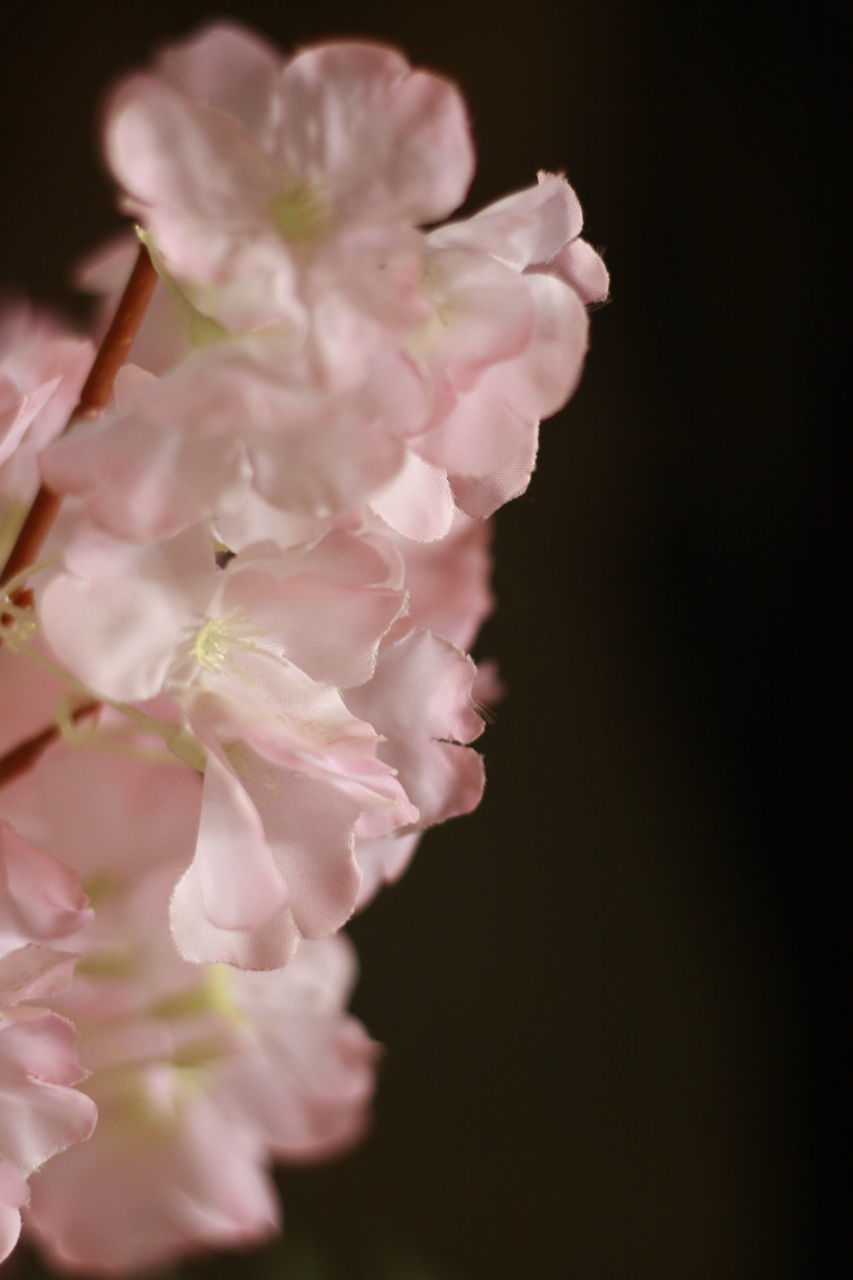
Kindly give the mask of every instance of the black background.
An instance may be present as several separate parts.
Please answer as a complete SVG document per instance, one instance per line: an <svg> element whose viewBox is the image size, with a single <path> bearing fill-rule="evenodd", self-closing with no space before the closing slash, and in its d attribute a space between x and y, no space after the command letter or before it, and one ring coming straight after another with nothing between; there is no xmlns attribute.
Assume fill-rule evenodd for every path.
<svg viewBox="0 0 853 1280"><path fill-rule="evenodd" d="M285 47L339 34L380 37L460 81L470 104L481 163L469 208L534 181L536 168L566 169L613 274L613 303L594 314L587 374L570 408L544 427L540 465L528 494L499 515L496 611L477 652L498 657L510 692L483 740L490 783L480 812L428 835L410 873L352 926L364 968L355 1008L387 1048L372 1139L338 1166L281 1175L292 1239L309 1236L345 1280L419 1276L402 1259L429 1259L434 1274L473 1280L717 1280L829 1274L829 1234L819 1177L818 1098L828 1095L833 1061L824 1006L835 969L841 914L837 848L824 817L831 794L825 738L838 701L834 632L825 629L817 663L806 656L827 611L819 589L838 520L838 486L826 447L839 420L830 406L832 260L829 185L841 67L840 34L815 7L788 18L775 6L667 0L529 0L502 15L491 5L363 0L357 8L320 1L300 8L247 2L229 11ZM112 78L213 14L200 3L151 1L132 7L15 5L4 13L0 59L3 201L0 281L69 307L68 265L118 224L96 150L96 103ZM214 1274L293 1275L283 1253L269 1249L214 1261Z"/></svg>

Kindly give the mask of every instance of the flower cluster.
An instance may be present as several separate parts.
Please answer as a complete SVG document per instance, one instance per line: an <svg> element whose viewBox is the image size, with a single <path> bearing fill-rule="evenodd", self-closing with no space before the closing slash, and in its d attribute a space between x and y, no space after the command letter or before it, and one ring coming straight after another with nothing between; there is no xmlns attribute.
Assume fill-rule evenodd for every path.
<svg viewBox="0 0 853 1280"><path fill-rule="evenodd" d="M102 298L101 345L136 256L157 283L102 413L81 412L64 435L93 347L19 307L0 324L0 550L12 556L41 479L63 503L42 547L5 583L0 660L0 1075L13 1120L0 1119L0 1257L14 1245L23 1204L34 1237L64 1267L130 1272L204 1245L241 1244L274 1229L277 1214L266 1172L270 1159L317 1159L354 1142L366 1124L377 1048L344 1009L355 966L341 926L407 864L424 828L474 809L483 791L483 759L472 747L497 680L466 653L489 607L489 516L529 484L540 423L573 393L587 346L587 304L607 296L607 272L581 234L581 208L564 178L556 173L464 220L443 222L464 201L475 162L464 104L453 85L382 46L342 42L308 49L287 60L249 32L221 23L170 49L115 90L104 114L104 152L138 232L99 251L80 270L81 283Z"/></svg>

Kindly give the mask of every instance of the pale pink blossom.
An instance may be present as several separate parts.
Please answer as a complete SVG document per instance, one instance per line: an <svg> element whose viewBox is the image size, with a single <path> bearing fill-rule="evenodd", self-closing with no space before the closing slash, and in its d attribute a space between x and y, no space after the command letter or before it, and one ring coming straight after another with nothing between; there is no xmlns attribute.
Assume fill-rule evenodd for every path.
<svg viewBox="0 0 853 1280"><path fill-rule="evenodd" d="M587 347L588 321L584 304L605 298L609 279L598 255L580 237L582 218L577 198L562 176L542 173L537 186L505 198L471 218L434 229L426 239L436 259L452 252L483 256L515 274L518 286L525 290L531 319L526 342L502 359L490 362L477 379L455 387L455 397L431 427L411 444L421 455L449 471L456 504L473 516L483 518L526 489L536 458L539 421L561 409L576 387ZM452 341L455 319L452 280L444 310L447 343Z"/></svg>
<svg viewBox="0 0 853 1280"><path fill-rule="evenodd" d="M69 978L69 959L44 947L28 946L12 952L0 959L0 1261L13 1249L20 1231L20 1210L28 1201L26 1181L35 1171L66 1148L91 1136L97 1112L92 1100L73 1088L85 1075L77 1057L77 1037L70 1021L39 1006L26 1003L31 997L42 1001Z"/></svg>
<svg viewBox="0 0 853 1280"><path fill-rule="evenodd" d="M562 175L541 171L538 176L537 186L523 189L492 204L465 221L448 224L431 233L430 241L441 246L475 249L489 254L517 270L554 275L570 285L586 305L606 300L609 289L609 276L600 255L582 238L583 216L577 195Z"/></svg>
<svg viewBox="0 0 853 1280"><path fill-rule="evenodd" d="M369 904L384 885L393 884L404 872L410 863L422 836L421 832L416 831L398 835L388 835L371 840L357 841L356 854L362 877L355 909L359 911Z"/></svg>
<svg viewBox="0 0 853 1280"><path fill-rule="evenodd" d="M176 887L172 902L172 928L181 953L197 961L222 961L253 969L280 967L291 957L302 937L323 937L337 930L353 912L361 878L354 852L356 835L380 835L415 821L419 815L397 778L395 768L379 758L380 736L371 726L350 713L337 690L315 684L278 664L246 663L247 685L230 695L205 693L193 702L191 724L207 751L201 824L195 859Z"/></svg>
<svg viewBox="0 0 853 1280"><path fill-rule="evenodd" d="M94 738L88 746L53 745L13 797L17 818L40 830L50 848L63 847L97 904L95 919L73 940L80 955L72 988L55 994L43 981L39 996L50 999L56 1022L79 1027L81 1057L91 1072L77 1096L88 1109L98 1104L98 1126L84 1150L64 1152L56 1169L46 1166L34 1176L28 1221L37 1240L58 1266L85 1271L136 1271L204 1248L247 1245L275 1231L279 1216L267 1170L271 1159L299 1160L326 1158L360 1139L368 1120L377 1048L358 1024L341 1011L355 976L354 956L343 938L304 944L287 969L267 974L244 974L221 967L189 964L175 952L168 930L167 904L172 882L192 846L193 771L181 764L155 764L147 758L154 743L107 724L101 728L114 753L105 755ZM73 790L86 796L86 810L73 815ZM122 830L118 796L130 801ZM16 1189L0 1168L0 1191ZM60 954L58 963L70 968L71 957Z"/></svg>
<svg viewBox="0 0 853 1280"><path fill-rule="evenodd" d="M368 312L380 299L397 306L400 288L385 286L380 269L396 258L410 256L409 227L442 219L462 202L472 176L473 156L463 102L453 86L432 73L413 71L399 54L385 47L354 42L326 45L300 52L277 71L276 56L232 27L211 29L162 57L158 74L131 77L113 95L106 117L105 141L108 160L125 193L125 206L148 228L170 272L191 284L220 286L215 304L220 320L240 327L294 314L303 303L306 264L345 291L352 276L352 299ZM352 271L355 260L374 257L376 269L369 283ZM389 275L399 286L400 274L393 268Z"/></svg>
<svg viewBox="0 0 853 1280"><path fill-rule="evenodd" d="M29 1190L26 1181L10 1161L0 1159L0 1262L6 1259L17 1244L21 1229L21 1208L27 1204L29 1197Z"/></svg>
<svg viewBox="0 0 853 1280"><path fill-rule="evenodd" d="M216 109L236 120L255 136L265 137L273 123L276 100L276 90L284 65L284 59L278 50L248 29L227 21L218 21L201 29L187 40L162 49L155 64L159 77L192 100Z"/></svg>
<svg viewBox="0 0 853 1280"><path fill-rule="evenodd" d="M209 1248L247 1248L276 1232L280 1221L273 1187L263 1168L264 1147L254 1134L229 1123L205 1092L187 1092L184 1071L157 1064L137 1069L129 1079L105 1074L90 1086L99 1109L99 1123L89 1143L65 1152L57 1169L49 1165L33 1179L28 1225L50 1262L65 1270L110 1274L136 1273Z"/></svg>
<svg viewBox="0 0 853 1280"><path fill-rule="evenodd" d="M164 692L172 696L206 754L199 832L194 863L175 889L172 915L178 947L189 958L268 968L284 964L302 936L326 936L341 926L354 909L360 877L352 848L356 834L374 837L418 819L391 766L378 756L379 734L347 709L338 690L366 682L374 673L380 641L403 607L399 553L374 535L357 537L339 529L300 553L259 547L217 569L209 536L197 526L164 544L123 544L91 527L84 527L65 553L67 568L46 587L40 606L46 634L56 652L88 686L114 700L142 701Z"/></svg>
<svg viewBox="0 0 853 1280"><path fill-rule="evenodd" d="M539 424L572 396L588 346L587 306L607 297L609 278L599 255L583 238L580 203L562 175L540 174L538 184L442 227L469 190L474 155L464 106L455 86L380 45L343 41L284 56L236 24L215 23L161 53L150 72L126 78L111 95L104 122L105 153L160 280L105 413L58 438L76 398L92 349L21 308L0 321L0 562L12 544L40 477L63 497L62 512L29 575L34 610L0 598L0 752L34 738L31 760L0 791L0 1257L11 1251L24 1220L52 1263L70 1270L118 1274L171 1264L201 1249L259 1242L278 1226L270 1162L325 1159L360 1139L368 1123L378 1047L344 1010L356 964L340 927L405 870L427 826L472 811L483 793L482 708L503 692L493 662L476 666L466 652L491 608L488 516L526 488L536 461ZM103 335L138 248L129 236L95 254L80 279L103 299L95 329Z"/></svg>
<svg viewBox="0 0 853 1280"><path fill-rule="evenodd" d="M83 497L92 520L122 537L145 540L167 537L197 520L235 512L250 488L281 511L316 522L354 509L397 475L406 459L405 437L421 427L427 416L424 383L405 354L379 347L367 368L360 366L333 385L319 377L304 353L279 331L269 331L207 346L158 381L128 370L118 384L115 408L102 421L76 429L42 455L44 479L58 491Z"/></svg>
<svg viewBox="0 0 853 1280"><path fill-rule="evenodd" d="M140 738L117 712L103 711L97 723L82 731L81 745L59 738L44 750L34 767L0 791L0 812L25 840L78 877L90 899L97 903L109 889L131 878L140 866L181 865L191 854L198 825L201 794L200 775L167 754L156 738ZM86 909L80 919L86 923L92 914Z"/></svg>
<svg viewBox="0 0 853 1280"><path fill-rule="evenodd" d="M28 1178L49 1159L90 1135L97 1115L94 1103L71 1087L86 1076L77 1056L77 1036L69 1020L41 1005L69 985L75 957L44 943L61 942L84 927L92 918L75 872L30 845L6 820L0 818L0 1260L7 1256L17 1242L21 1224L20 1211L29 1202Z"/></svg>
<svg viewBox="0 0 853 1280"><path fill-rule="evenodd" d="M492 611L495 602L490 586L492 559L490 552L493 531L490 523L456 512L451 528L441 540L419 541L397 538L396 543L403 558L405 583L408 593L408 606L405 614L395 622L388 635L387 640L396 639L415 628L431 631L444 638L463 651L470 649L484 620Z"/></svg>
<svg viewBox="0 0 853 1280"><path fill-rule="evenodd" d="M26 304L5 307L0 314L0 559L8 553L19 523L39 486L38 454L64 428L73 409L93 357L91 342L75 335L49 315L40 313Z"/></svg>
<svg viewBox="0 0 853 1280"><path fill-rule="evenodd" d="M6 821L0 816L0 954L31 942L51 942L75 933L89 921L91 913L76 874L66 865L31 845Z"/></svg>
<svg viewBox="0 0 853 1280"><path fill-rule="evenodd" d="M473 661L449 642L427 631L414 631L382 649L373 680L346 693L347 705L358 715L365 717L384 737L377 754L397 771L397 775L420 814L413 826L419 829L471 811L481 798L484 783L483 758L467 745L478 737L485 726L470 697L476 672Z"/></svg>
<svg viewBox="0 0 853 1280"><path fill-rule="evenodd" d="M501 691L496 678L478 686L473 662L445 638L427 631L413 630L383 648L373 681L347 694L347 701L361 714L370 715L385 740L378 751L396 770L418 807L419 819L407 829L357 841L355 853L362 876L356 908L362 910L384 884L394 883L409 865L425 827L471 811L481 799L484 782L483 759L467 745L478 737L484 727L474 697Z"/></svg>
<svg viewBox="0 0 853 1280"><path fill-rule="evenodd" d="M40 611L46 637L63 662L87 686L113 700L147 700L165 691L179 698L202 687L221 688L249 653L277 658L321 684L345 687L362 683L372 674L380 641L405 605L400 551L379 536L334 530L314 545L285 552L267 543L248 548L223 569L216 567L212 537L203 526L193 526L170 540L149 544L133 544L114 538L91 525L82 524L64 551L64 567L40 593Z"/></svg>

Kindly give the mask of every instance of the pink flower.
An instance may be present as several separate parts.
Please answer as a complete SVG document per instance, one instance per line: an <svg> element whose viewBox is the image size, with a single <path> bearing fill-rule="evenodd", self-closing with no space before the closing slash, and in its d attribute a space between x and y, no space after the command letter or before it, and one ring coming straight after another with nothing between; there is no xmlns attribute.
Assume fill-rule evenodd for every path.
<svg viewBox="0 0 853 1280"><path fill-rule="evenodd" d="M304 945L286 969L259 975L186 962L176 953L168 931L167 906L170 888L192 845L192 813L199 786L192 770L179 764L151 764L147 740L107 725L114 754L58 742L47 751L7 808L26 829L39 830L49 850L62 849L93 895L97 913L75 940L80 956L73 985L66 992L35 974L28 991L50 1001L53 1024L69 1028L72 1017L81 1034L81 1058L92 1072L75 1096L89 1114L97 1103L99 1123L89 1143L64 1153L34 1175L28 1221L36 1239L58 1265L77 1270L125 1272L168 1262L201 1248L246 1245L275 1231L279 1216L267 1170L271 1159L299 1160L326 1158L360 1139L368 1120L377 1049L357 1022L341 1012L355 975L354 955L343 937ZM13 1211L17 1185L0 1163L0 1231ZM0 1156L19 1152L0 1126ZM56 960L68 970L73 959L63 955Z"/></svg>
<svg viewBox="0 0 853 1280"><path fill-rule="evenodd" d="M467 651L474 642L484 620L491 612L495 603L489 584L493 560L489 552L493 530L488 522L474 519L457 512L450 530L442 539L429 542L399 538L396 543L404 559L405 583L409 593L407 612L395 622L388 635L387 640L399 638L413 628L427 629L448 640L459 649Z"/></svg>
<svg viewBox="0 0 853 1280"><path fill-rule="evenodd" d="M252 489L276 508L309 522L308 529L322 531L321 521L355 508L397 476L406 458L405 437L422 426L427 416L424 385L408 358L384 346L350 370L338 365L335 384L318 375L306 355L285 332L274 330L208 346L157 381L129 368L118 382L115 409L100 422L78 428L42 455L44 479L58 491L83 497L92 520L120 536L133 539L166 538L200 519L233 514Z"/></svg>
<svg viewBox="0 0 853 1280"><path fill-rule="evenodd" d="M449 471L456 504L471 515L483 518L526 488L536 459L539 421L560 409L576 387L587 346L588 321L583 303L601 300L607 293L608 277L600 258L579 236L583 221L576 195L561 176L542 173L537 186L505 198L466 221L446 225L431 232L427 240L435 256L468 253L502 265L525 294L530 321L525 340L501 359L490 361L477 378L464 383L454 381L451 401L432 427L411 443L423 457ZM453 292L449 293L449 306L445 342L452 345L455 325Z"/></svg>
<svg viewBox="0 0 853 1280"><path fill-rule="evenodd" d="M59 1015L26 1002L33 998L43 1000L68 981L73 960L45 947L27 946L0 958L0 1261L9 1254L20 1233L20 1210L29 1200L26 1180L44 1164L71 1145L91 1136L97 1114L94 1102L72 1087L85 1076L77 1057L77 1040L73 1026Z"/></svg>
<svg viewBox="0 0 853 1280"><path fill-rule="evenodd" d="M4 546L4 522L23 512L34 497L39 483L37 455L64 427L74 407L93 356L91 343L68 332L52 318L23 304L4 310L0 316L0 557L9 549Z"/></svg>
<svg viewBox="0 0 853 1280"><path fill-rule="evenodd" d="M171 915L179 948L189 958L271 969L290 958L301 936L328 936L353 912L360 876L353 852L355 835L374 836L413 822L418 816L390 766L378 756L379 734L347 709L338 689L363 683L373 675L381 639L403 607L399 553L375 536L356 537L340 529L302 552L283 553L271 547L250 549L221 571L214 566L211 538L198 526L167 543L141 546L121 543L85 525L66 553L67 570L46 586L41 603L46 636L71 669L98 692L116 700L138 701L169 693L206 753L200 824L195 860L176 888Z"/></svg>
<svg viewBox="0 0 853 1280"><path fill-rule="evenodd" d="M151 1017L182 1036L173 1053L96 1072L85 1085L99 1104L99 1125L89 1144L65 1153L55 1168L48 1166L33 1181L30 1221L38 1241L49 1257L74 1270L121 1273L166 1263L202 1249L248 1246L270 1235L279 1226L279 1213L268 1171L271 1159L302 1162L336 1155L361 1137L367 1122L377 1048L357 1023L339 1012L354 973L351 952L341 938L304 946L293 963L280 973L235 975L190 968L183 985L151 1006ZM211 1024L217 1020L230 1032L224 1040L214 1038ZM220 1011L203 1012L214 1003Z"/></svg>
<svg viewBox="0 0 853 1280"><path fill-rule="evenodd" d="M41 1166L70 1145L90 1136L97 1115L94 1103L71 1087L86 1076L77 1058L77 1037L70 1021L40 1006L70 984L75 956L42 944L65 939L92 919L78 881L72 870L31 846L0 817L0 1261L12 1251L20 1233L20 1209L29 1202L28 1178Z"/></svg>
<svg viewBox="0 0 853 1280"><path fill-rule="evenodd" d="M471 692L476 670L471 659L445 640L427 631L415 631L382 649L373 680L345 695L348 706L375 726L384 739L377 752L393 768L420 813L414 826L420 829L471 811L481 799L484 782L483 759L467 745L481 734L484 724L472 704Z"/></svg>
<svg viewBox="0 0 853 1280"><path fill-rule="evenodd" d="M0 954L32 942L52 942L75 933L89 921L91 913L76 874L62 863L33 847L6 821L0 816Z"/></svg>
<svg viewBox="0 0 853 1280"><path fill-rule="evenodd" d="M337 691L295 678L297 672L254 666L249 685L231 695L203 694L193 703L192 726L208 750L201 822L195 860L178 884L172 899L172 926L180 952L193 960L222 961L253 969L280 967L293 955L301 937L324 937L339 928L353 911L361 879L354 853L355 836L383 834L415 820L417 812L397 779L395 769L378 757L379 736L371 726L351 714Z"/></svg>
<svg viewBox="0 0 853 1280"><path fill-rule="evenodd" d="M85 264L80 279L103 299L96 329L107 336L92 375L107 411L64 434L92 349L20 307L0 319L0 564L14 546L15 582L0 602L0 1259L13 1248L24 1221L53 1264L87 1273L122 1274L170 1264L201 1249L256 1243L278 1227L271 1162L324 1159L357 1142L368 1126L378 1048L346 1009L356 962L341 926L407 867L426 827L472 811L484 790L480 704L502 693L493 663L476 666L466 652L492 606L488 516L529 484L541 422L572 396L588 346L587 306L607 296L607 270L582 235L581 207L564 177L553 174L466 219L440 226L466 196L475 159L464 104L454 86L381 45L341 41L283 57L248 30L218 22L162 52L150 73L131 76L112 93L103 127L106 155L145 249L125 295L133 238L108 245ZM18 534L40 476L64 501L37 554ZM118 377L139 308L152 301ZM40 501L25 532L51 511Z"/></svg>
<svg viewBox="0 0 853 1280"><path fill-rule="evenodd" d="M216 313L226 324L244 327L299 311L305 265L321 262L338 289L346 287L352 263L367 252L377 254L376 267L408 251L407 228L443 218L462 201L471 178L473 158L464 107L454 87L433 74L413 71L399 54L382 46L354 43L332 44L302 51L278 70L276 54L232 27L218 27L163 55L159 75L137 76L121 85L109 105L105 130L107 157L125 193L125 207L147 226L171 273L192 284L220 286ZM369 296L356 278L352 294L362 302ZM374 282L387 302L393 299L378 275Z"/></svg>

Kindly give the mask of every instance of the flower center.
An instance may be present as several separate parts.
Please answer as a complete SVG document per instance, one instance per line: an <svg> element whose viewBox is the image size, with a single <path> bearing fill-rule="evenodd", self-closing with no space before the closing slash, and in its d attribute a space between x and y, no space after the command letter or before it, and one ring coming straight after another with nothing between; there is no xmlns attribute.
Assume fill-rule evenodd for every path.
<svg viewBox="0 0 853 1280"><path fill-rule="evenodd" d="M329 232L332 221L332 213L321 191L310 183L291 183L284 187L274 199L270 210L273 223L284 240L293 245L308 245L323 239Z"/></svg>
<svg viewBox="0 0 853 1280"><path fill-rule="evenodd" d="M201 666L214 673L221 673L233 651L253 651L257 647L253 641L263 633L246 618L242 609L238 607L219 618L208 618L196 634L189 654Z"/></svg>
<svg viewBox="0 0 853 1280"><path fill-rule="evenodd" d="M173 993L160 999L149 1010L155 1017L167 1019L190 1017L214 1013L219 1015L227 1022L235 1026L243 1025L244 1019L234 1000L233 987L233 977L229 966L225 964L200 965L201 973L200 981L196 986Z"/></svg>

